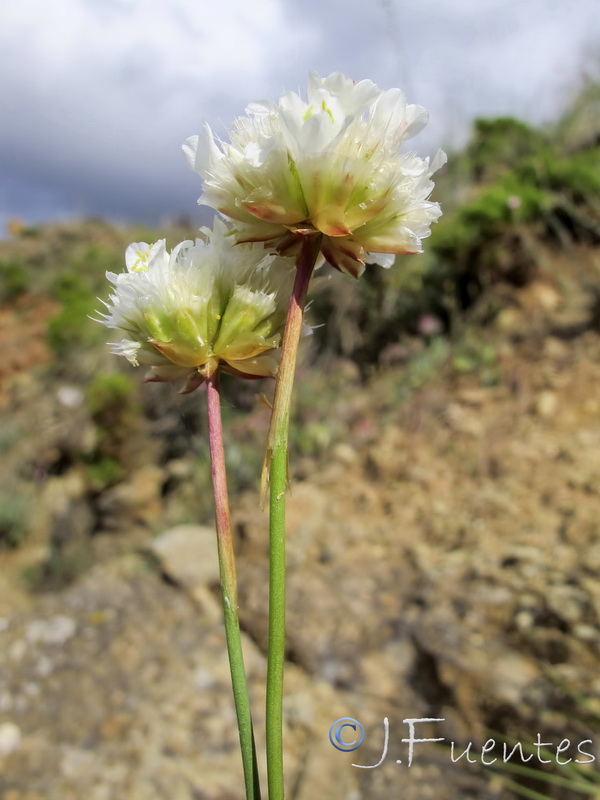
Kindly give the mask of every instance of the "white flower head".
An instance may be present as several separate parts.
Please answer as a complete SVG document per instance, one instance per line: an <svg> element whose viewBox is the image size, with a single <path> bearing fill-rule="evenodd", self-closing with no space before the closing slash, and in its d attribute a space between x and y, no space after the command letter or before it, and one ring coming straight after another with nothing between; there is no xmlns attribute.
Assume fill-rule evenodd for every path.
<svg viewBox="0 0 600 800"><path fill-rule="evenodd" d="M181 242L169 254L163 239L151 245L142 242L130 245L126 252L127 271L120 274L106 273L114 288L99 321L126 336L111 345L112 352L125 357L135 366L142 364L150 367L149 380L165 381L186 379L185 391L192 391L218 369L245 377L273 376L277 370L279 345L294 277L294 265L291 259L266 254L259 245L237 245L224 223L216 218L212 229L201 228L202 239Z"/></svg>
<svg viewBox="0 0 600 800"><path fill-rule="evenodd" d="M212 207L236 221L237 242L263 242L283 254L298 247L301 237L322 233L322 253L331 265L359 277L367 260L389 267L395 254L420 252L432 224L442 214L438 204L428 200L434 185L430 176L447 160L440 150L433 160L399 152L403 144L425 126L428 116L424 108L408 104L400 89L382 91L368 79L357 83L337 72L324 79L311 72L305 101L295 93L285 93L276 103L256 102L246 108L247 116L235 119L228 143L217 140L207 124L204 137L190 137L182 147L191 166L204 180L204 192L198 202Z"/></svg>

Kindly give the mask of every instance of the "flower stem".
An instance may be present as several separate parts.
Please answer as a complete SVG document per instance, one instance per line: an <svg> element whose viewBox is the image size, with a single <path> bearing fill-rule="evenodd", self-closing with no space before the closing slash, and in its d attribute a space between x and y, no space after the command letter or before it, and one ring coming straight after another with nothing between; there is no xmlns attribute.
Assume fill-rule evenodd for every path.
<svg viewBox="0 0 600 800"><path fill-rule="evenodd" d="M270 464L270 543L268 663L266 701L266 735L269 800L284 800L282 713L285 642L285 496L287 485L288 435L291 400L298 346L302 328L303 314L308 288L320 247L320 236L311 236L304 240L298 260L296 276L288 311L275 392L267 448L266 464Z"/></svg>
<svg viewBox="0 0 600 800"><path fill-rule="evenodd" d="M228 497L224 453L218 371L207 380L209 443L210 447L212 479L214 495L220 577L228 655L237 718L247 800L260 800L260 788L249 696L244 664L238 612L237 582Z"/></svg>

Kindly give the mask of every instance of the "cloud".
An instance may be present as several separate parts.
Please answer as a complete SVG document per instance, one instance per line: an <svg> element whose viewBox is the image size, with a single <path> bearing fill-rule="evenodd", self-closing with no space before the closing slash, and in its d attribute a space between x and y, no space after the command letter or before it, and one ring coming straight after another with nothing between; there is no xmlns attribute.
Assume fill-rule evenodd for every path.
<svg viewBox="0 0 600 800"><path fill-rule="evenodd" d="M303 6L307 18L313 21L318 42L312 53L313 63L323 74L338 69L360 77L369 77L384 86L401 85L411 101L425 105L431 113L431 123L422 140L429 146L437 145L452 132L464 138L470 120L477 115L515 114L539 122L551 118L569 90L580 78L584 50L600 43L600 17L597 0L574 0L568 3L552 0L382 0L370 4L360 0L345 0L343 7L335 0L305 0Z"/></svg>
<svg viewBox="0 0 600 800"><path fill-rule="evenodd" d="M28 0L3 5L0 22L0 168L5 186L0 193L0 214L43 215L46 209L154 219L187 211L193 216L200 185L184 164L179 147L187 136L199 132L205 119L223 133L250 99L277 96L282 90L303 87L309 68L325 74L339 69L357 78L369 77L384 87L402 85L411 100L429 107L432 123L420 140L428 150L450 134L464 135L468 120L476 114L517 113L537 120L548 117L578 72L577 54L586 43L600 40L600 21L596 0L573 0L568 4L552 0L411 0L302 0L222 0L210 3L199 0L59 0Z"/></svg>
<svg viewBox="0 0 600 800"><path fill-rule="evenodd" d="M51 5L33 0L5 7L0 37L0 73L7 77L1 91L0 115L11 122L0 130L1 165L14 182L19 174L31 187L39 185L41 192L61 190L66 200L73 195L86 210L117 214L135 208L144 215L150 206L167 211L172 205L184 207L179 178L191 204L200 191L195 179L189 176L180 153L181 141L201 127L203 118L228 119L240 110L240 99L254 96L265 83L274 64L284 57L283 17L277 0L229 1L218 8L218 25L209 22L212 16L195 0L182 0L162 5L132 0L87 1L58 0ZM303 40L300 28L295 39Z"/></svg>

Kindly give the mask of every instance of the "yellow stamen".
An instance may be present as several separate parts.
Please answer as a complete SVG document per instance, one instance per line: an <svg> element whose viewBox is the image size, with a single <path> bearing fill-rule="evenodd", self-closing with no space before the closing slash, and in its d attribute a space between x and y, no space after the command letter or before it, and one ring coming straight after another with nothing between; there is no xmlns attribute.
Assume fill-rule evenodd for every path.
<svg viewBox="0 0 600 800"><path fill-rule="evenodd" d="M325 100L323 100L322 103L322 110L324 110L330 117L332 123L334 123L334 118L333 114L331 110L327 105Z"/></svg>
<svg viewBox="0 0 600 800"><path fill-rule="evenodd" d="M134 271L142 271L148 268L147 262L148 258L148 252L139 250L135 252L138 257L135 263L133 264L131 269Z"/></svg>

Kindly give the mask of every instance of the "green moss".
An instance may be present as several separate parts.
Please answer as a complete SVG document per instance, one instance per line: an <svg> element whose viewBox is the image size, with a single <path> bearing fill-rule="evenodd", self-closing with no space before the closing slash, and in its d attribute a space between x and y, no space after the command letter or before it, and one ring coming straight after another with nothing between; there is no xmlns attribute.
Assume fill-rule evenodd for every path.
<svg viewBox="0 0 600 800"><path fill-rule="evenodd" d="M68 355L72 347L91 346L99 341L99 335L88 323L88 317L95 310L92 303L78 302L60 311L49 320L47 330L47 336L48 344L57 356L64 357Z"/></svg>
<svg viewBox="0 0 600 800"><path fill-rule="evenodd" d="M20 427L11 420L9 422L0 424L0 455L7 453L19 442L24 439L24 433Z"/></svg>
<svg viewBox="0 0 600 800"><path fill-rule="evenodd" d="M91 486L92 490L99 492L119 482L124 476L124 468L116 459L109 457L104 457L97 461L87 465L86 470L88 481Z"/></svg>
<svg viewBox="0 0 600 800"><path fill-rule="evenodd" d="M102 340L103 336L102 327L89 318L98 308L98 301L94 293L79 275L68 272L62 272L54 280L50 288L51 295L63 305L62 309L49 320L47 330L48 343L56 355L63 357L68 355L73 347L92 346Z"/></svg>
<svg viewBox="0 0 600 800"><path fill-rule="evenodd" d="M14 494L7 494L0 497L0 547L16 548L23 542L29 530L29 505L25 498L16 493Z"/></svg>
<svg viewBox="0 0 600 800"><path fill-rule="evenodd" d="M500 382L501 374L496 348L480 339L476 331L469 329L453 347L451 365L456 373L477 373L481 386L494 386Z"/></svg>
<svg viewBox="0 0 600 800"><path fill-rule="evenodd" d="M137 384L133 379L121 373L115 372L113 373L105 373L97 375L88 386L86 397L88 407L93 418L98 421L106 418L110 420L116 415L120 416L126 411L137 411Z"/></svg>
<svg viewBox="0 0 600 800"><path fill-rule="evenodd" d="M24 263L16 260L0 261L0 302L8 302L25 293L29 287L29 273Z"/></svg>
<svg viewBox="0 0 600 800"><path fill-rule="evenodd" d="M134 452L131 447L132 437L136 436L140 411L137 395L137 385L133 379L120 373L99 373L89 384L86 395L87 408L97 428L97 442L93 453L87 460L86 473L90 487L94 492L99 492L121 481L125 476Z"/></svg>

